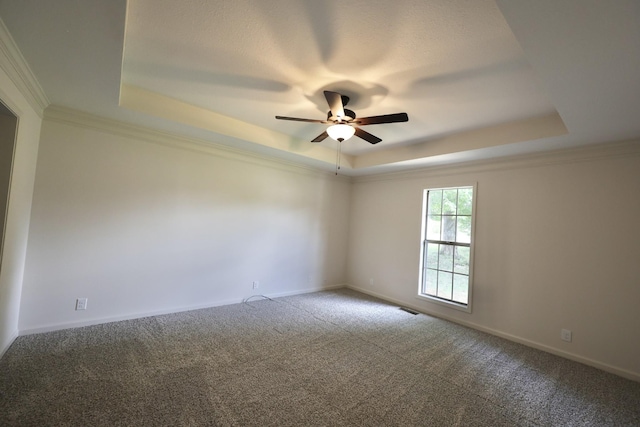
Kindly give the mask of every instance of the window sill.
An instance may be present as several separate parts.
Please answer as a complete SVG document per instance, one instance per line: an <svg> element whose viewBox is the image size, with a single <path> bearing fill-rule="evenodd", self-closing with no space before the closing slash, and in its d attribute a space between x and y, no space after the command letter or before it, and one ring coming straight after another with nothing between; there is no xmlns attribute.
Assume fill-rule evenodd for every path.
<svg viewBox="0 0 640 427"><path fill-rule="evenodd" d="M421 300L425 300L436 304L450 308L468 313L471 313L471 304L466 305L448 301L433 297L423 294L418 294L416 298Z"/></svg>

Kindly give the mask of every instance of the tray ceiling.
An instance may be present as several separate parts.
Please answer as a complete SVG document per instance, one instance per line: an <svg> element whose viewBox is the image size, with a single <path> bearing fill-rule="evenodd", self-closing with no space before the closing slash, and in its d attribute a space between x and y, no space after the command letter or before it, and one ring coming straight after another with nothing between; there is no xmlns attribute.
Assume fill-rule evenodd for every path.
<svg viewBox="0 0 640 427"><path fill-rule="evenodd" d="M353 175L534 152L640 137L640 81L640 5L634 1L462 1L259 1L214 2L203 0L111 0L59 1L25 0L20 2L0 1L0 15L52 104L113 119L328 169L334 167L336 142L328 139L317 145L308 142L325 129L321 124L277 121L275 115L324 119L328 109L322 90L338 91L351 97L349 107L361 117L407 111L410 122L368 126L366 130L384 139L375 147L355 137L342 143L343 173Z"/></svg>

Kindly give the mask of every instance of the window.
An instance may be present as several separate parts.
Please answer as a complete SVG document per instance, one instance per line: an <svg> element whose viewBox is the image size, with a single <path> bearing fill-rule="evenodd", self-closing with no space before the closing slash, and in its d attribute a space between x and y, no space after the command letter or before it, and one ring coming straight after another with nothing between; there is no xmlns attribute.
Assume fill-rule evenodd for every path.
<svg viewBox="0 0 640 427"><path fill-rule="evenodd" d="M419 295L470 312L473 247L473 219L475 186L428 189L424 191L421 269Z"/></svg>

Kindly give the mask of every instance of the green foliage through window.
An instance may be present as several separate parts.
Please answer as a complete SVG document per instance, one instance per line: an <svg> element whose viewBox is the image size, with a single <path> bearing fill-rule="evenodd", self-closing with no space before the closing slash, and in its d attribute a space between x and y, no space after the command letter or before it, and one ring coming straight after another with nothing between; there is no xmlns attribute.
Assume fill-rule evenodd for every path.
<svg viewBox="0 0 640 427"><path fill-rule="evenodd" d="M423 237L424 251L421 294L464 305L469 303L470 270L473 197L473 187L461 187L459 188L431 189L425 191L426 203L426 222L425 233Z"/></svg>

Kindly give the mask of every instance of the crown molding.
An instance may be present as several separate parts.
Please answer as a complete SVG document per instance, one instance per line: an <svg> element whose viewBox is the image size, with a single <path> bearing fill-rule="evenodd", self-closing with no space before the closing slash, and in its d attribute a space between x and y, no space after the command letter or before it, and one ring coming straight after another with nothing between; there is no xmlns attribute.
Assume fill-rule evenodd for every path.
<svg viewBox="0 0 640 427"><path fill-rule="evenodd" d="M29 66L2 20L0 18L0 67L8 76L38 115L42 119L44 110L50 103L50 102Z"/></svg>
<svg viewBox="0 0 640 427"><path fill-rule="evenodd" d="M215 133L222 136L244 141L255 145L258 151L264 152L272 150L308 159L310 164L321 162L329 166L335 164L335 150L319 144L309 144L303 140L241 120L155 92L137 86L122 84L120 90L119 106L124 109L138 112L153 117L189 126L189 127ZM344 153L340 156L343 168L350 170L353 168L354 157ZM293 148L300 143L304 145L304 149L300 150ZM297 158L292 161L297 162Z"/></svg>
<svg viewBox="0 0 640 427"><path fill-rule="evenodd" d="M363 176L334 175L331 171L286 160L277 157L245 150L214 142L156 130L141 126L93 115L77 110L51 104L44 112L45 120L106 132L115 135L206 154L307 175L331 177L346 182L360 183L365 182L415 179L458 174L510 170L591 161L606 158L640 156L640 140L631 140L605 143L551 151L445 165L435 166L403 171L382 173Z"/></svg>
<svg viewBox="0 0 640 427"><path fill-rule="evenodd" d="M475 173L539 167L591 161L608 158L631 157L640 156L640 140L636 139L590 145L579 147L554 150L540 153L527 154L453 164L443 165L410 170L355 177L353 179L354 183L379 181L406 180L467 173Z"/></svg>
<svg viewBox="0 0 640 427"><path fill-rule="evenodd" d="M51 104L44 112L44 120L107 133L117 136L133 139L214 156L306 175L327 177L340 181L351 182L352 178L344 175L335 176L333 172L327 170L290 161L266 154L257 153L206 140L186 136L157 130L138 125L102 117L66 107Z"/></svg>

